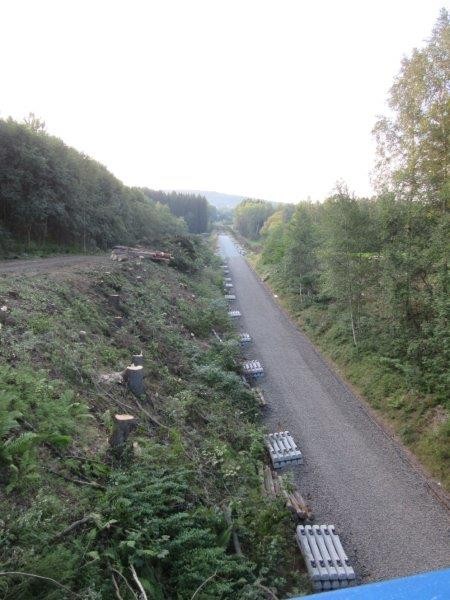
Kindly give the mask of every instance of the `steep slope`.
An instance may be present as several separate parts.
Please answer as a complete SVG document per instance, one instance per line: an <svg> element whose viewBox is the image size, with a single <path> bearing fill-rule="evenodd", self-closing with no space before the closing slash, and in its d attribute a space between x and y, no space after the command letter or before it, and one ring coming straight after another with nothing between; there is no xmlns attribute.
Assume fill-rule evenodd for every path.
<svg viewBox="0 0 450 600"><path fill-rule="evenodd" d="M263 456L259 414L254 397L244 388L236 370L236 344L231 340L220 345L211 334L212 327L225 334L229 329L217 263L207 248L197 241L187 239L172 246L175 257L172 266L134 262L119 264L103 261L42 272L37 275L10 274L0 279L1 332L0 365L0 541L0 593L4 599L116 598L133 599L141 583L150 598L191 598L202 585L200 598L264 598L267 585L278 595L291 595L305 588L292 538L293 525L282 503L261 499L257 468ZM145 393L137 399L117 377L138 351L144 351ZM109 441L115 414L130 414L139 424L124 447L112 450ZM236 556L229 523L230 515L245 556Z"/></svg>

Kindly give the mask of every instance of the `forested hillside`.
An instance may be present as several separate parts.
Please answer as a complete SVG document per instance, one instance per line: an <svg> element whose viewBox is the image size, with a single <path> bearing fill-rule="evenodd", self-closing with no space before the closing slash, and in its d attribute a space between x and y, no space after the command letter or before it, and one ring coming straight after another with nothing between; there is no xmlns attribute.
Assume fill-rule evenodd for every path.
<svg viewBox="0 0 450 600"><path fill-rule="evenodd" d="M105 249L117 243L132 244L137 242L150 243L167 235L182 233L186 230L184 222L173 217L167 207L150 200L138 189L126 187L103 166L92 159L65 145L63 141L46 133L42 122L32 116L22 125L10 119L0 121L0 253L53 245L91 251L97 248Z"/></svg>
<svg viewBox="0 0 450 600"><path fill-rule="evenodd" d="M318 204L303 202L295 207L287 206L274 212L259 202L243 202L236 210L235 226L240 233L252 239L259 238L263 247L257 267L283 295L303 326L336 361L374 404L390 417L403 438L432 470L449 485L450 434L449 405L450 392L449 259L450 226L448 208L450 190L449 167L450 106L449 93L450 59L450 26L447 11L442 11L429 42L404 60L388 97L393 116L379 119L374 129L378 145L378 196L358 199L342 183L325 202Z"/></svg>
<svg viewBox="0 0 450 600"><path fill-rule="evenodd" d="M152 201L167 205L175 216L184 218L191 233L202 233L207 231L210 218L213 207L209 206L205 197L200 195L187 193L169 192L151 190L147 188L143 188L142 190L146 197Z"/></svg>

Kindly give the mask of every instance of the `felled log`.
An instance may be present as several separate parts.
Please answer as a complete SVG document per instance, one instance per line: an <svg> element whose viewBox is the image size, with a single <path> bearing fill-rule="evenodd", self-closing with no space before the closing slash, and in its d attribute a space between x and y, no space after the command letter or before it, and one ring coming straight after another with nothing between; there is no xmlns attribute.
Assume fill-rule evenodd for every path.
<svg viewBox="0 0 450 600"><path fill-rule="evenodd" d="M112 373L100 374L99 378L99 382L105 384L123 383L123 373L119 372L114 372Z"/></svg>
<svg viewBox="0 0 450 600"><path fill-rule="evenodd" d="M300 520L304 521L313 519L313 514L310 508L299 491L295 489L291 492L286 489L283 478L266 465L261 473L263 480L262 484L264 493L270 498L283 497L285 500L287 509L291 512Z"/></svg>
<svg viewBox="0 0 450 600"><path fill-rule="evenodd" d="M112 250L111 255L111 260L118 261L119 262L132 259L140 259L138 260L148 259L157 262L165 262L167 263L174 258L170 253L159 251L153 251L140 247L115 246Z"/></svg>
<svg viewBox="0 0 450 600"><path fill-rule="evenodd" d="M216 339L221 343L223 343L223 340L222 339L214 329L212 329L212 332Z"/></svg>
<svg viewBox="0 0 450 600"><path fill-rule="evenodd" d="M286 498L286 505L288 509L292 512L301 520L313 520L313 513L301 494L296 488L292 492L286 491L284 484L283 477L279 474L278 479L282 495Z"/></svg>
<svg viewBox="0 0 450 600"><path fill-rule="evenodd" d="M136 366L143 366L144 359L142 351L140 354L136 354L132 356L132 364Z"/></svg>
<svg viewBox="0 0 450 600"><path fill-rule="evenodd" d="M125 370L123 377L124 380L127 384L128 388L131 392L137 396L141 396L144 392L143 369L143 365L129 365Z"/></svg>
<svg viewBox="0 0 450 600"><path fill-rule="evenodd" d="M137 421L135 417L131 415L127 414L115 414L113 419L114 421L112 433L110 439L110 446L113 448L118 448L125 445L131 432L137 427Z"/></svg>
<svg viewBox="0 0 450 600"><path fill-rule="evenodd" d="M261 388L257 387L253 389L254 393L258 402L261 407L263 407L267 406L267 402L265 398L264 394Z"/></svg>
<svg viewBox="0 0 450 600"><path fill-rule="evenodd" d="M277 496L277 492L275 488L274 478L275 474L273 474L269 466L266 465L263 470L264 486L266 493L269 497L274 498Z"/></svg>
<svg viewBox="0 0 450 600"><path fill-rule="evenodd" d="M238 556L242 556L243 554L239 538L235 529L234 524L232 518L231 507L227 506L224 511L225 519L228 525L231 529L233 544L235 551Z"/></svg>

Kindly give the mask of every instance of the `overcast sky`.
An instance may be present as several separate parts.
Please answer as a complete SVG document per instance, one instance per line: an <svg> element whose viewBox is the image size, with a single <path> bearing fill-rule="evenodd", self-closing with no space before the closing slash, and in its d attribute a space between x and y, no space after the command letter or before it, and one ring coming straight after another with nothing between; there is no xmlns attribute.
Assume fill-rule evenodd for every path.
<svg viewBox="0 0 450 600"><path fill-rule="evenodd" d="M221 191L281 201L296 201L309 197L320 200L330 192L339 178L358 194L370 194L370 174L374 161L374 145L371 133L377 114L386 112L387 92L400 66L401 57L426 40L446 0L161 0L127 1L74 0L3 0L0 4L0 116L21 119L31 111L46 121L48 131L104 164L127 184L162 189L197 189Z"/></svg>

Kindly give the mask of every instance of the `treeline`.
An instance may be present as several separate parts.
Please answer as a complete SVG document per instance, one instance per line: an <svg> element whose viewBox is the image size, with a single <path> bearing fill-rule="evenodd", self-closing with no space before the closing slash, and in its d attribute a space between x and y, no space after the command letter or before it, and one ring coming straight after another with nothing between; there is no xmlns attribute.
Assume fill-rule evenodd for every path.
<svg viewBox="0 0 450 600"><path fill-rule="evenodd" d="M85 249L106 248L116 243L132 244L138 242L152 242L162 236L185 232L185 225L180 219L174 218L167 207L151 200L138 189L125 186L102 165L67 145L59 139L46 133L43 123L32 115L22 125L11 119L0 121L0 249L4 250L18 243L24 245L54 243L64 246L72 245Z"/></svg>
<svg viewBox="0 0 450 600"><path fill-rule="evenodd" d="M244 236L253 240L258 239L261 230L268 217L274 213L274 208L271 203L263 200L253 199L244 199L236 208L234 212L234 227Z"/></svg>
<svg viewBox="0 0 450 600"><path fill-rule="evenodd" d="M398 397L396 410L413 411L424 420L434 423L435 405L449 399L450 330L449 323L450 303L448 266L450 231L448 205L450 188L449 169L450 104L448 93L450 54L448 42L450 33L449 18L446 11L442 11L428 45L405 60L390 92L391 118L380 118L375 127L378 149L378 195L372 198L357 198L342 184L324 203L314 204L307 202L281 208L269 216L261 227L262 210L270 211L260 203L243 202L236 212L236 224L240 232L251 237L260 235L263 247L260 265L267 270L275 286L287 294L306 325L327 337L327 344L338 354L347 343L350 350L347 360L356 364L369 355L391 375L385 378L386 389L380 391L380 396L392 394L402 382L410 389L418 390L423 400L412 407ZM442 437L442 453L448 446L449 421L443 412L435 424ZM367 373L360 373L361 382Z"/></svg>
<svg viewBox="0 0 450 600"><path fill-rule="evenodd" d="M154 201L168 206L171 212L176 216L184 219L191 233L202 233L207 231L210 217L214 217L214 209L208 203L205 197L196 194L192 194L175 192L168 192L151 190L147 188L143 188L142 190L146 197Z"/></svg>

